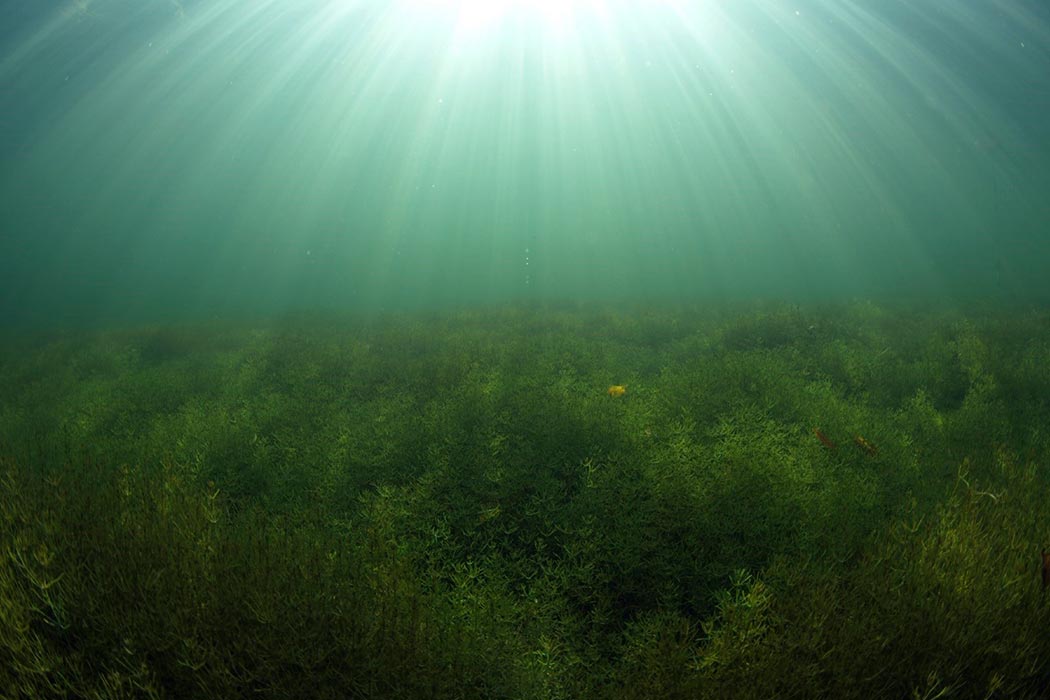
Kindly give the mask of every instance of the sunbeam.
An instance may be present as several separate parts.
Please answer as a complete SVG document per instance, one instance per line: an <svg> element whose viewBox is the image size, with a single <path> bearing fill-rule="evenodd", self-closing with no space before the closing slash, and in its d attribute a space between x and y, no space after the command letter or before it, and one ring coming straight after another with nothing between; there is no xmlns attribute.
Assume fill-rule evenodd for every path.
<svg viewBox="0 0 1050 700"><path fill-rule="evenodd" d="M187 295L202 304L361 303L407 304L456 300L786 294L960 293L1013 269L1013 280L1035 279L1037 189L1047 180L1040 111L1047 104L1047 23L1022 4L886 6L851 0L704 2L402 0L381 4L352 0L224 0L178 4L93 0L50 15L40 13L0 57L9 125L1 194L8 211L32 195L59 203L21 211L53 244L15 246L14 253L56 270L95 260L82 277L86 295L105 305L158 278L157 304L188 276L196 280ZM960 254L948 264L940 253L947 245Z"/></svg>

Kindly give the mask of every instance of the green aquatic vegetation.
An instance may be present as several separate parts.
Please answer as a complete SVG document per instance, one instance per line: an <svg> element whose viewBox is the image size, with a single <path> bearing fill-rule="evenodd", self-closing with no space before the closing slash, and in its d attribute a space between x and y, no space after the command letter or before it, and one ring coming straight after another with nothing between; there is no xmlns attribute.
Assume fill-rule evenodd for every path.
<svg viewBox="0 0 1050 700"><path fill-rule="evenodd" d="M340 697L349 689L366 694L457 692L484 698L486 689L514 681L512 659L522 652L502 611L514 609L470 577L425 592L412 564L412 555L397 544L380 513L362 530L349 531L300 519L275 518L258 509L229 512L220 490L185 479L170 465L152 474L128 468L112 473L90 463L40 474L5 460L2 588L5 636L0 653L10 661L0 673L0 684L31 697L61 693L82 696L103 692L101 671L143 683L139 690L174 696L232 697L242 695ZM43 514L28 510L45 499L55 505Z"/></svg>
<svg viewBox="0 0 1050 700"><path fill-rule="evenodd" d="M928 696L970 689L1025 697L1047 680L1037 553L1050 539L1039 518L1050 448L1049 328L1038 313L993 316L907 312L859 303L841 308L640 309L520 308L403 317L289 320L262 325L160 327L6 339L0 352L0 692L9 697L713 697Z"/></svg>
<svg viewBox="0 0 1050 700"><path fill-rule="evenodd" d="M1050 679L1050 651L1044 631L1050 616L1039 581L1038 549L1050 533L1037 512L1047 484L1032 464L1018 464L1010 454L999 453L995 470L999 473L993 483L976 484L964 463L946 501L930 512L915 510L898 520L849 566L835 567L832 562L815 563L796 569L790 560L780 560L766 572L761 634L756 634L750 607L738 601L729 612L720 607L708 646L701 649L699 669L706 678L696 682L717 697L770 697L790 694L805 697L922 697L933 691L964 696L1040 697ZM742 654L726 666L721 641L728 636L739 640L727 653ZM746 689L736 687L745 668L749 677Z"/></svg>

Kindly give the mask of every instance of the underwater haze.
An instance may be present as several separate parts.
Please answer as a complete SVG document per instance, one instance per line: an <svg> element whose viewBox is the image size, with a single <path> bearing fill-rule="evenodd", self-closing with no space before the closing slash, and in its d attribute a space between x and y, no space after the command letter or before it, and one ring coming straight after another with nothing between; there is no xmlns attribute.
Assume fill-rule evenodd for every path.
<svg viewBox="0 0 1050 700"><path fill-rule="evenodd" d="M715 700L923 698L1047 700L1050 672L1050 3L1033 0L0 0L0 699L158 699Z"/></svg>
<svg viewBox="0 0 1050 700"><path fill-rule="evenodd" d="M56 2L5 0L0 18L0 324L60 325L326 310L374 312L568 300L610 303L758 299L839 301L856 298L1025 305L1050 300L1050 6L1040 0L892 0L575 0L76 0Z"/></svg>

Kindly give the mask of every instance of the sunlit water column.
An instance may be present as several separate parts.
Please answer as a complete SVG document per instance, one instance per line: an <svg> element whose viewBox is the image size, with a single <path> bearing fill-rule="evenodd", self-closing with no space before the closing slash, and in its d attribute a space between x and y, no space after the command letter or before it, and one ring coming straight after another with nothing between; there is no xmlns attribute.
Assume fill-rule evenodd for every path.
<svg viewBox="0 0 1050 700"><path fill-rule="evenodd" d="M1045 272L1048 168L1046 109L1050 104L1047 10L1030 2L892 4L850 1L653 2L252 0L149 3L127 0L85 0L27 16L3 35L0 81L5 86L0 205L7 235L0 245L0 303L25 315L76 313L202 314L325 307L379 309L553 299L651 300L738 297L811 298L1025 294Z"/></svg>

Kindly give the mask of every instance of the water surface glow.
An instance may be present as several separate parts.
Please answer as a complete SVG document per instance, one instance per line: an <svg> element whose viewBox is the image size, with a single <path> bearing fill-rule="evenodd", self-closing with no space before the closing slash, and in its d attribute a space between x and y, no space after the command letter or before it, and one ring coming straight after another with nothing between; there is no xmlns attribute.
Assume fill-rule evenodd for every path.
<svg viewBox="0 0 1050 700"><path fill-rule="evenodd" d="M384 3L349 0L151 2L81 0L29 15L4 35L0 63L5 118L0 146L0 210L11 236L3 245L1 304L47 312L128 308L130 295L147 315L151 310L341 306L391 307L558 298L634 299L757 296L837 298L861 295L1026 295L1048 269L1047 205L1050 86L1050 17L1033 1L892 3L842 0L707 2L400 0Z"/></svg>

